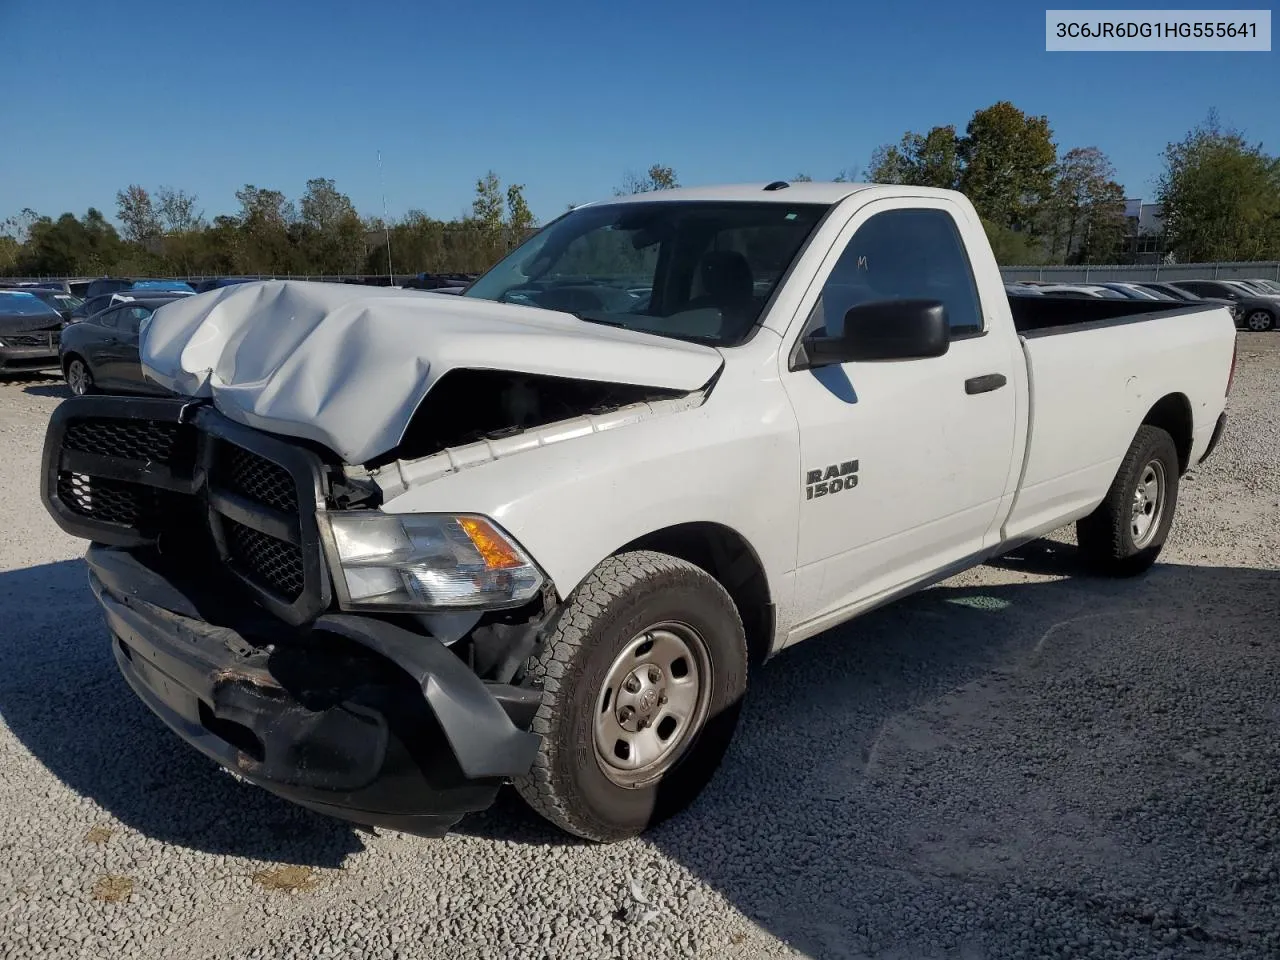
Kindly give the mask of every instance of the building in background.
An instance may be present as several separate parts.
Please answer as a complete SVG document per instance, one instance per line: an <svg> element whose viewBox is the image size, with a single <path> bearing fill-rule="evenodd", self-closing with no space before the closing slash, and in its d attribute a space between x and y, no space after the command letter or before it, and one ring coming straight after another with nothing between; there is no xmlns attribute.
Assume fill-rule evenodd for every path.
<svg viewBox="0 0 1280 960"><path fill-rule="evenodd" d="M1138 264L1160 263L1165 261L1164 230L1162 215L1162 205L1158 203L1145 203L1140 199L1125 199L1125 214L1127 227L1124 252L1127 262Z"/></svg>

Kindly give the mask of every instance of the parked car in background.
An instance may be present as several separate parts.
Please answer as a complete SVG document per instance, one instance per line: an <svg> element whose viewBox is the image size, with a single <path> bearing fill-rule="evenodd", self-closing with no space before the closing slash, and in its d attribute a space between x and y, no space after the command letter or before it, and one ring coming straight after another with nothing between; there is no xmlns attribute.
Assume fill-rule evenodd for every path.
<svg viewBox="0 0 1280 960"><path fill-rule="evenodd" d="M16 288L37 298L57 311L65 322L71 322L73 311L84 302L81 298L65 292L59 288L39 286L28 286L20 288Z"/></svg>
<svg viewBox="0 0 1280 960"><path fill-rule="evenodd" d="M1169 282L1172 285L1201 297L1219 298L1229 300L1238 305L1237 323L1247 330L1258 332L1274 329L1280 322L1280 298L1267 297L1251 292L1249 288L1229 281L1211 280L1179 280Z"/></svg>
<svg viewBox="0 0 1280 960"><path fill-rule="evenodd" d="M1100 283L1099 286L1116 291L1128 299L1147 300L1161 300L1166 301L1178 299L1167 294L1143 288L1138 283L1113 281Z"/></svg>
<svg viewBox="0 0 1280 960"><path fill-rule="evenodd" d="M85 300L91 300L96 297L106 295L132 287L135 281L131 278L111 277L102 277L91 281L85 294Z"/></svg>
<svg viewBox="0 0 1280 960"><path fill-rule="evenodd" d="M190 285L196 293L202 293L211 290L246 282L251 282L261 278L241 277L218 277L216 278L208 278L192 282Z"/></svg>
<svg viewBox="0 0 1280 960"><path fill-rule="evenodd" d="M1262 279L1249 279L1241 282L1248 283L1265 295L1272 296L1280 296L1280 283L1274 280Z"/></svg>
<svg viewBox="0 0 1280 960"><path fill-rule="evenodd" d="M73 311L69 322L78 322L93 316L93 315L114 305L131 301L139 297L144 297L160 294L171 294L176 297L189 296L195 295L190 291L159 291L137 290L131 288L93 298L87 300Z"/></svg>
<svg viewBox="0 0 1280 960"><path fill-rule="evenodd" d="M93 281L87 279L76 279L5 282L3 286L22 289L45 289L52 290L75 296L81 299L85 297L89 284Z"/></svg>
<svg viewBox="0 0 1280 960"><path fill-rule="evenodd" d="M115 304L67 327L63 332L57 361L73 394L79 396L100 392L154 394L167 395L168 391L145 379L139 360L139 333L144 322L161 306L193 294L179 291L125 291L111 296L119 298Z"/></svg>
<svg viewBox="0 0 1280 960"><path fill-rule="evenodd" d="M1231 311L1234 320L1239 327L1241 317L1241 307L1236 301L1217 297L1202 297L1167 282L1151 281L1140 281L1135 284L1157 293L1161 293L1183 302L1209 303L1214 305L1225 306Z"/></svg>
<svg viewBox="0 0 1280 960"><path fill-rule="evenodd" d="M1044 296L1043 291L1036 285L1028 283L1004 283L1006 294L1013 296Z"/></svg>
<svg viewBox="0 0 1280 960"><path fill-rule="evenodd" d="M143 291L177 291L191 293L195 292L194 288L187 282L178 280L169 280L154 279L135 281L129 289Z"/></svg>
<svg viewBox="0 0 1280 960"><path fill-rule="evenodd" d="M64 325L61 315L34 293L24 290L0 290L0 375L16 372L57 368L60 333Z"/></svg>
<svg viewBox="0 0 1280 960"><path fill-rule="evenodd" d="M1045 295L1061 297L1085 297L1105 299L1131 299L1118 292L1097 284L1038 284L1038 288Z"/></svg>
<svg viewBox="0 0 1280 960"><path fill-rule="evenodd" d="M404 281L401 286L406 289L433 290L442 290L446 292L452 292L452 288L464 288L475 279L475 274L447 273L433 274L424 272Z"/></svg>

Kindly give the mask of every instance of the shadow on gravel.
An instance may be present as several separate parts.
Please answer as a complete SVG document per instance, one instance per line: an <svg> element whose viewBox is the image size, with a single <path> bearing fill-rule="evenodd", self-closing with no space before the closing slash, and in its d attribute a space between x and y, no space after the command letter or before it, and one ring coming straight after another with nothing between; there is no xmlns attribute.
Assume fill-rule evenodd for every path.
<svg viewBox="0 0 1280 960"><path fill-rule="evenodd" d="M1248 886L1280 839L1267 791L1280 788L1277 774L1280 688L1280 572L1161 564L1134 581L1079 578L978 587L943 585L877 611L784 653L756 672L734 744L711 786L689 811L654 829L642 840L681 865L765 929L812 957L980 958L990 956L1152 956L1168 945L1204 956L1256 956L1270 948L1249 931L1278 930L1280 880L1264 889ZM567 842L508 794L492 810L461 823L459 831L506 841L546 845ZM1000 563L1003 568L1054 575L1078 570L1074 547L1038 542ZM1239 776L1270 782L1260 796L1236 797ZM1249 742L1231 746L1232 730L1252 732ZM1209 760L1217 750L1231 759L1224 771ZM1252 689L1234 679L1249 670Z"/></svg>
<svg viewBox="0 0 1280 960"><path fill-rule="evenodd" d="M22 386L24 393L35 396L69 397L70 393L60 374L53 370L47 372L39 371L27 371L0 375L0 385L9 386Z"/></svg>
<svg viewBox="0 0 1280 960"><path fill-rule="evenodd" d="M32 396L65 399L71 397L71 392L64 382L57 380L27 385L23 389L24 393Z"/></svg>
<svg viewBox="0 0 1280 960"><path fill-rule="evenodd" d="M67 787L92 800L126 827L152 838L201 851L309 866L335 867L364 845L354 827L301 809L256 787L238 782L182 742L136 699L116 669L102 618L89 590L84 562L75 560L0 573L0 607L5 621L0 641L0 720L31 754Z"/></svg>

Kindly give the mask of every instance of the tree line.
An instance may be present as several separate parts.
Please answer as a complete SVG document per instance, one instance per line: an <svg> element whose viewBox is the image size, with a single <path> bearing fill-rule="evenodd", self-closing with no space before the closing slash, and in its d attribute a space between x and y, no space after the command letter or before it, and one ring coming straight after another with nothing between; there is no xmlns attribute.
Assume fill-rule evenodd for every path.
<svg viewBox="0 0 1280 960"><path fill-rule="evenodd" d="M538 225L519 183L506 184L492 170L477 180L470 212L445 221L414 209L392 222L361 215L332 179L312 178L296 202L280 191L248 184L236 192L239 211L206 219L195 196L167 185L150 190L134 183L116 193L117 228L96 208L52 218L26 209L0 223L0 275L132 275L143 276L396 274L478 272L491 265ZM1001 264L1124 262L1129 255L1123 189L1107 156L1094 145L1059 149L1047 117L1026 114L1009 101L975 111L962 133L953 125L934 126L925 132L906 131L898 142L877 147L862 175L856 167L831 178L960 189L975 204ZM1280 160L1211 114L1180 141L1166 145L1156 199L1163 205L1165 248L1177 262L1280 259ZM673 167L655 164L640 174L628 172L614 192L618 195L674 188L680 183Z"/></svg>
<svg viewBox="0 0 1280 960"><path fill-rule="evenodd" d="M867 177L870 181L958 189L966 194L979 213L1001 264L1122 263L1129 259L1124 191L1107 156L1096 146L1073 147L1060 153L1047 117L1028 115L1006 100L974 112L962 134L952 125L936 126L924 133L909 131L896 143L883 145L873 153ZM1280 160L1211 113L1181 140L1166 145L1155 200L1162 205L1163 247L1176 262L1280 260Z"/></svg>

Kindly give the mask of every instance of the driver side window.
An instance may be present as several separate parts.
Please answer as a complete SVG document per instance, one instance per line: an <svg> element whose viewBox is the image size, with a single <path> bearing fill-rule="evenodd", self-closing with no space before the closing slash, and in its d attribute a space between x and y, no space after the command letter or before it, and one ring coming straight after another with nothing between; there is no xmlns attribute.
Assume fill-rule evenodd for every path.
<svg viewBox="0 0 1280 960"><path fill-rule="evenodd" d="M961 236L951 215L942 209L916 208L885 211L871 216L854 234L828 277L804 329L804 336L825 331L826 336L837 337L843 334L844 317L850 308L868 302L899 299L925 299L941 301L946 308L953 338L983 333L982 311L973 274Z"/></svg>

